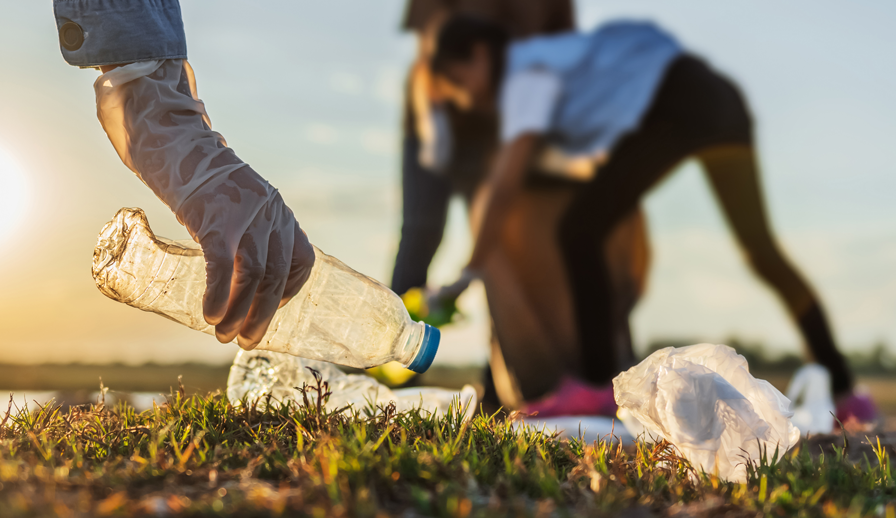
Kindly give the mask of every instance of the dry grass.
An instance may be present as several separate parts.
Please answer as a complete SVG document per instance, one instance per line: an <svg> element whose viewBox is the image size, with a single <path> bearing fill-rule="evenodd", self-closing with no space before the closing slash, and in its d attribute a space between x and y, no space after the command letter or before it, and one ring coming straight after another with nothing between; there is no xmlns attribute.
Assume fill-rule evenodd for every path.
<svg viewBox="0 0 896 518"><path fill-rule="evenodd" d="M207 516L339 516L430 515L434 516L559 515L783 515L828 516L844 514L893 516L896 492L887 445L865 445L870 455L857 455L859 445L826 445L827 453L808 443L783 456L770 453L751 468L748 484L732 484L695 471L668 443L641 443L626 449L605 440L589 444L576 440L566 441L532 430L519 431L509 422L483 415L465 423L454 414L438 418L417 412L398 414L392 407L363 409L351 416L323 411L319 403L327 394L326 383L306 388L305 406L250 403L234 406L219 394L187 397L182 389L171 392L167 404L139 414L123 403L111 409L100 402L66 409L49 404L35 411L1 412L0 437L0 516L119 516L152 515Z"/></svg>

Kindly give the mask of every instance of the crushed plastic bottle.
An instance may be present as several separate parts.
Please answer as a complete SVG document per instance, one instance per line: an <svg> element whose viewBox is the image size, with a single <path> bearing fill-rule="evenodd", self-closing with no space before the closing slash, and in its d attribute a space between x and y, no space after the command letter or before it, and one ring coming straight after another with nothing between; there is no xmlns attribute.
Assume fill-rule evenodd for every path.
<svg viewBox="0 0 896 518"><path fill-rule="evenodd" d="M284 353L364 369L395 361L416 372L424 372L429 368L437 351L440 338L440 331L425 324L413 322L399 297L383 285L351 269L338 260L315 248L316 261L308 280L297 295L277 311L258 349ZM142 310L159 314L198 331L214 335L214 328L203 319L202 300L206 285L205 262L201 249L192 241L171 241L154 235L142 210L124 208L100 231L93 259L93 276L100 291L112 299Z"/></svg>
<svg viewBox="0 0 896 518"><path fill-rule="evenodd" d="M834 428L834 417L835 405L833 400L831 380L829 371L821 365L812 363L804 366L797 370L787 389L787 396L793 403L793 422L800 430L802 434L824 434L831 433Z"/></svg>
<svg viewBox="0 0 896 518"><path fill-rule="evenodd" d="M680 348L666 348L655 352L639 364L613 379L615 397L620 409L625 409L640 423L651 437L662 436L671 443L697 468L733 482L746 481L746 462L756 462L763 452L784 454L799 441L800 433L791 421L790 401L767 381L755 379L750 373L746 360L733 349L725 345L701 344Z"/></svg>
<svg viewBox="0 0 896 518"><path fill-rule="evenodd" d="M230 370L227 387L227 397L234 405L244 401L264 401L269 394L275 401L284 403L291 401L299 404L303 403L301 390L304 385L315 386L316 382L309 368L318 372L324 381L328 382L331 395L324 406L330 411L342 410L346 412L361 411L371 405L385 405L393 401L398 411L408 411L417 408L445 416L453 403L456 412L462 412L464 419L470 418L475 411L477 396L474 388L468 385L458 392L439 388L421 387L392 390L366 375L346 374L331 364L268 351L239 351Z"/></svg>

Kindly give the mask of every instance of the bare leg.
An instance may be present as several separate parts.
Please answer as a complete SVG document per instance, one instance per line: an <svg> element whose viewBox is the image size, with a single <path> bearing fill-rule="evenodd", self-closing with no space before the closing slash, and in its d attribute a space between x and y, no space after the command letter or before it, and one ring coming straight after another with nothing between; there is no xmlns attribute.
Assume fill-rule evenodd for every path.
<svg viewBox="0 0 896 518"><path fill-rule="evenodd" d="M610 273L614 296L612 305L613 317L614 344L620 371L628 369L635 364L636 359L634 353L629 319L632 311L646 290L648 272L650 264L650 250L646 217L642 208L638 207L622 220L611 233L604 245L604 251Z"/></svg>
<svg viewBox="0 0 896 518"><path fill-rule="evenodd" d="M512 212L501 238L484 266L484 280L495 336L492 342L492 373L502 404L512 407L542 395L554 388L562 377L578 364L578 346L570 292L559 250L553 244L555 240L552 219L559 216L569 197L568 193L527 191ZM475 229L477 203L473 204L471 220Z"/></svg>
<svg viewBox="0 0 896 518"><path fill-rule="evenodd" d="M770 285L782 299L790 314L801 330L810 355L831 372L834 392L839 395L851 391L853 381L844 359L836 347L832 333L819 300L811 288L785 256L774 238L768 220L761 190L758 167L753 147L748 145L727 145L713 147L699 153L711 185L732 229L739 241L747 260L757 275Z"/></svg>
<svg viewBox="0 0 896 518"><path fill-rule="evenodd" d="M576 187L533 189L525 191L507 222L502 238L486 267L485 283L497 341L493 340L492 364L493 378L503 405L510 406L536 398L555 388L563 376L582 376L589 366L583 365L575 311L567 269L557 235L560 219L568 209ZM627 318L644 289L649 252L646 241L646 228L641 210L634 210L614 229L604 247L606 260L611 276L613 296L613 347L622 363L616 369L628 368L634 361Z"/></svg>

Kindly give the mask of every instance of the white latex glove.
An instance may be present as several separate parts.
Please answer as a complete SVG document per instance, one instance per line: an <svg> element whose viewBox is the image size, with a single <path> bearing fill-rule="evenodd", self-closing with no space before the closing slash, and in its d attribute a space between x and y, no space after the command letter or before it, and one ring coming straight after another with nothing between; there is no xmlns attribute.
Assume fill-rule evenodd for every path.
<svg viewBox="0 0 896 518"><path fill-rule="evenodd" d="M298 292L308 277L314 262L314 252L306 236L276 190L236 156L219 133L213 131L203 102L198 99L193 71L185 59L134 63L111 70L99 77L95 84L99 120L123 162L172 210L203 250L207 263L207 284L203 305L205 320L215 326L217 339L225 344L237 337L241 347L251 349L262 339L276 310Z"/></svg>

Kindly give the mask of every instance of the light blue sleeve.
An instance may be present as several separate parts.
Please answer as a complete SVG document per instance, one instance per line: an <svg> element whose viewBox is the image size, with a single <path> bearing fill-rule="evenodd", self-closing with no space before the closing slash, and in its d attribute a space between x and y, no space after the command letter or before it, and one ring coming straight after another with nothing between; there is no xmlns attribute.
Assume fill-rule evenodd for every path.
<svg viewBox="0 0 896 518"><path fill-rule="evenodd" d="M54 0L54 12L58 30L61 50L65 60L73 66L86 67L165 59L187 59L186 43L180 7L178 0Z"/></svg>

